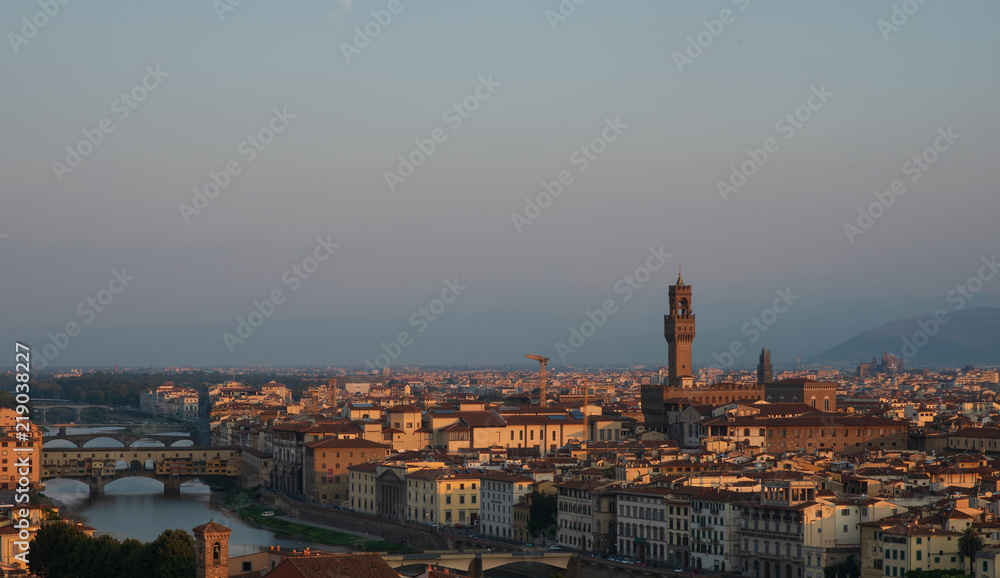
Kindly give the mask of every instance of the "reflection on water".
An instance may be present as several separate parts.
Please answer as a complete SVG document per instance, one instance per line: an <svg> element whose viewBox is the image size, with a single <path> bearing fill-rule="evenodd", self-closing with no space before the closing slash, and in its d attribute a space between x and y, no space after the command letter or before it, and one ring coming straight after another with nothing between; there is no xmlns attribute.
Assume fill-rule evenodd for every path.
<svg viewBox="0 0 1000 578"><path fill-rule="evenodd" d="M44 493L60 506L62 514L119 539L134 538L144 541L152 541L165 529L191 529L212 519L232 529L230 540L230 553L234 556L266 549L273 545L279 545L284 549L301 549L305 547L330 551L345 551L344 549L291 539L278 539L272 531L252 528L218 502L213 502L210 488L199 481L190 482L181 486L181 494L163 494L161 483L151 479L136 477L112 482L106 486L105 494L91 497L87 486L79 482L67 480L53 480L48 482Z"/></svg>

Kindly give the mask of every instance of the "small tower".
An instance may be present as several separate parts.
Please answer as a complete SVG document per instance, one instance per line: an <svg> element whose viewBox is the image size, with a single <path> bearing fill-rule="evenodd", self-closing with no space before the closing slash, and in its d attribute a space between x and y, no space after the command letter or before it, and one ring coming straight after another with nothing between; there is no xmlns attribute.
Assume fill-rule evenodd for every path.
<svg viewBox="0 0 1000 578"><path fill-rule="evenodd" d="M769 349L763 347L759 357L759 361L757 371L757 384L763 384L768 383L772 381L772 368Z"/></svg>
<svg viewBox="0 0 1000 578"><path fill-rule="evenodd" d="M691 306L692 290L690 286L684 284L679 267L678 278L676 284L669 287L669 313L664 316L664 335L668 345L668 358L669 386L690 386L693 382L691 360L691 349L693 340L695 336L695 316L692 312Z"/></svg>
<svg viewBox="0 0 1000 578"><path fill-rule="evenodd" d="M192 530L196 541L197 552L196 569L196 578L228 578L228 542L232 530L211 520L210 522L197 527Z"/></svg>

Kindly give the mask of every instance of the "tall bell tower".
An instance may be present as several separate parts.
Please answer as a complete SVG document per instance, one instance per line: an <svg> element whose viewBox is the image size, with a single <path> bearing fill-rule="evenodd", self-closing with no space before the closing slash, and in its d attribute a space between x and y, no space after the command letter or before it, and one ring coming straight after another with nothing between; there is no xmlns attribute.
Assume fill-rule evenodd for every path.
<svg viewBox="0 0 1000 578"><path fill-rule="evenodd" d="M685 284L679 267L678 277L676 284L669 287L669 313L664 316L664 335L668 345L668 371L669 387L693 385L691 358L691 349L693 340L695 336L695 316L691 310L692 294L691 286Z"/></svg>
<svg viewBox="0 0 1000 578"><path fill-rule="evenodd" d="M228 544L231 530L211 520L210 522L197 527L192 530L195 538L197 555L196 564L196 578L228 578Z"/></svg>

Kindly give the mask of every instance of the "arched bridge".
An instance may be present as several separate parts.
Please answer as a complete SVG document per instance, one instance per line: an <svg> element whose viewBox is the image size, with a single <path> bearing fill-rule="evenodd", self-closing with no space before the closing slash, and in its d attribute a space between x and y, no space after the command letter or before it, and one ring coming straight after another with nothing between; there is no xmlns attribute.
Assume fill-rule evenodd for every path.
<svg viewBox="0 0 1000 578"><path fill-rule="evenodd" d="M189 427L184 425L166 424L57 424L49 426L50 434L45 436L43 441L63 440L69 442L80 449L89 441L100 438L109 438L120 442L123 446L128 447L141 440L148 440L161 442L166 446L171 446L182 440L195 441L188 435L177 434L189 434ZM92 431L88 433L73 433L74 430L83 429L97 430L114 428L114 431ZM53 429L57 430L55 435L50 435Z"/></svg>
<svg viewBox="0 0 1000 578"><path fill-rule="evenodd" d="M58 440L67 441L76 447L81 448L88 442L95 439L101 439L106 438L118 441L125 447L130 447L135 443L139 441L157 441L168 447L173 445L178 442L183 441L193 442L192 438L188 436L157 434L100 433L91 433L87 434L63 434L52 436L44 436L44 443L51 441Z"/></svg>
<svg viewBox="0 0 1000 578"><path fill-rule="evenodd" d="M475 578L482 578L485 571L510 564L525 562L536 562L566 570L563 575L567 578L581 578L580 563L576 554L568 552L525 552L503 553L473 552L460 553L452 551L437 552L428 551L419 554L382 555L383 559L392 567L396 569L409 566L433 566L457 570Z"/></svg>
<svg viewBox="0 0 1000 578"><path fill-rule="evenodd" d="M58 408L71 409L74 413L74 420L78 422L82 421L81 414L81 410L90 408L99 409L106 411L105 418L107 420L107 415L111 410L110 405L94 405L77 403L67 400L57 400L35 399L32 404L34 409L34 414L35 422L39 424L45 424L47 420L47 411Z"/></svg>
<svg viewBox="0 0 1000 578"><path fill-rule="evenodd" d="M88 448L84 449L46 448L42 450L42 480L57 479L69 479L83 482L89 486L92 494L101 494L108 483L127 477L146 477L163 482L165 493L178 493L182 483L207 476L220 476L238 478L241 470L241 449L233 447L133 448Z"/></svg>

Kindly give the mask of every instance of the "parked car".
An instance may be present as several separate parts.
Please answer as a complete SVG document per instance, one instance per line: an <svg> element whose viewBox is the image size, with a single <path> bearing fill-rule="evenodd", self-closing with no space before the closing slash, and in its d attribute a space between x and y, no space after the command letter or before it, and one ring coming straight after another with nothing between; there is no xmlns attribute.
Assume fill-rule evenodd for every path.
<svg viewBox="0 0 1000 578"><path fill-rule="evenodd" d="M558 545L552 545L551 547L550 545L550 550L555 551L560 551L563 549Z"/></svg>
<svg viewBox="0 0 1000 578"><path fill-rule="evenodd" d="M261 513L261 517L271 517L275 515L273 511L265 511Z"/></svg>

